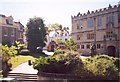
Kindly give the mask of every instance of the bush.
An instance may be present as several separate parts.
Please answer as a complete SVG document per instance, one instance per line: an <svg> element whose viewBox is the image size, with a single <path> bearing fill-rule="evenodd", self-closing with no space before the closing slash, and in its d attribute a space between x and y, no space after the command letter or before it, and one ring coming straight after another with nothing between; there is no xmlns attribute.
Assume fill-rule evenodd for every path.
<svg viewBox="0 0 120 82"><path fill-rule="evenodd" d="M55 49L54 55L63 54L65 53L65 51L60 49L56 50Z"/></svg>
<svg viewBox="0 0 120 82"><path fill-rule="evenodd" d="M59 58L58 59L62 61L65 61L67 63L76 63L80 61L80 54L79 53L75 51L70 51L68 50L64 53L66 54L62 54L58 56Z"/></svg>
<svg viewBox="0 0 120 82"><path fill-rule="evenodd" d="M116 78L118 75L118 69L116 65L115 64L116 59L112 57L110 57L106 55L99 55L89 58L85 59L84 63L85 69L87 69L88 72L91 73L96 77L100 77L112 79L112 78Z"/></svg>
<svg viewBox="0 0 120 82"><path fill-rule="evenodd" d="M68 71L68 73L72 73L72 71L73 71L75 66L79 64L83 65L81 64L83 64L81 59L80 58L80 54L78 52L74 51L69 51L69 50L64 53L66 54L61 55L60 54L58 59L63 62L64 60L66 67L66 68Z"/></svg>
<svg viewBox="0 0 120 82"><path fill-rule="evenodd" d="M2 70L0 70L0 78L4 77L2 75Z"/></svg>
<svg viewBox="0 0 120 82"><path fill-rule="evenodd" d="M1 60L2 64L2 73L3 77L7 77L8 74L11 69L10 69L12 66L12 64L8 62L11 58L11 57L15 57L15 56L17 53L16 46L10 46L10 47L6 45L4 47L1 43L0 45L0 58L2 58L2 62Z"/></svg>
<svg viewBox="0 0 120 82"><path fill-rule="evenodd" d="M89 76L93 76L91 75L93 74L88 71L87 70L84 66L83 62L79 63L74 67L74 69L72 70L72 74L73 74L77 76L80 76L82 78Z"/></svg>
<svg viewBox="0 0 120 82"><path fill-rule="evenodd" d="M47 64L47 61L45 57L42 57L35 59L35 63L34 61L33 64L34 69L40 70L38 69L40 68L45 64Z"/></svg>
<svg viewBox="0 0 120 82"><path fill-rule="evenodd" d="M98 79L96 78L103 79L115 79L117 78L118 80L118 68L116 62L117 61L118 63L118 58L108 57L110 56L104 55L99 55L89 58L87 58L82 61L80 58L80 54L78 52L72 51L66 51L65 54L61 54L47 57L41 57L38 59L36 59L33 65L34 68L38 70L39 70L39 72L56 73L68 74L72 74L82 77L80 78L93 79Z"/></svg>
<svg viewBox="0 0 120 82"><path fill-rule="evenodd" d="M52 56L46 57L42 57L38 59L36 59L35 63L33 65L34 68L38 70L43 72L54 73L62 73L66 74L67 73L72 73L70 72L74 69L74 65L75 66L79 63L80 59L79 53L78 53L74 51L69 51L65 52L65 54L63 54Z"/></svg>
<svg viewBox="0 0 120 82"><path fill-rule="evenodd" d="M52 56L48 56L50 57L40 57L38 60L37 58L33 64L34 69L36 69L42 72L55 73L61 73L64 72L60 70L64 70L64 64L61 64L63 63L57 60L57 59Z"/></svg>

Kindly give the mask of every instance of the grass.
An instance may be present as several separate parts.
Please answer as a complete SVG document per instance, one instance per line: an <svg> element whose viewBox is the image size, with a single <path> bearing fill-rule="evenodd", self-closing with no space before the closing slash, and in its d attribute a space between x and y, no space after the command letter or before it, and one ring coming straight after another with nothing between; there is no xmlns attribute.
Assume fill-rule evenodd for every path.
<svg viewBox="0 0 120 82"><path fill-rule="evenodd" d="M37 57L38 59L40 56L44 57L48 56L43 53L42 54L30 53L33 55L18 55L14 57L13 57L8 61L12 64L12 68L10 69L13 69L19 65L23 63L29 61L27 60L32 60L33 63Z"/></svg>
<svg viewBox="0 0 120 82"><path fill-rule="evenodd" d="M27 60L32 60L34 63L35 58L32 56L25 56L20 55L13 57L8 61L12 64L12 68L10 69L13 69L19 65L23 63L29 61Z"/></svg>

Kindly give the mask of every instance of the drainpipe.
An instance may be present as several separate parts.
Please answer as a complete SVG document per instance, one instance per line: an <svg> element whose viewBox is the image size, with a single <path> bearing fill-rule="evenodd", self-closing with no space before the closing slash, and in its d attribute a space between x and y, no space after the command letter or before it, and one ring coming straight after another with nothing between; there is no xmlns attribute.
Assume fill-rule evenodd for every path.
<svg viewBox="0 0 120 82"><path fill-rule="evenodd" d="M96 55L96 18L94 18L94 55Z"/></svg>

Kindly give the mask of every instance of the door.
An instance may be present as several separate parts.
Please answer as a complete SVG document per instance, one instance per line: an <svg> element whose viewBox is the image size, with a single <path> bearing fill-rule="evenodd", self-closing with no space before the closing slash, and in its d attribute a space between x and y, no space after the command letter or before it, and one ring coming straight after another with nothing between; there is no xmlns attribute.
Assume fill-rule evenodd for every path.
<svg viewBox="0 0 120 82"><path fill-rule="evenodd" d="M111 56L115 57L116 50L114 46L108 46L107 50L108 48L108 55Z"/></svg>
<svg viewBox="0 0 120 82"><path fill-rule="evenodd" d="M54 45L51 45L51 51L54 52Z"/></svg>

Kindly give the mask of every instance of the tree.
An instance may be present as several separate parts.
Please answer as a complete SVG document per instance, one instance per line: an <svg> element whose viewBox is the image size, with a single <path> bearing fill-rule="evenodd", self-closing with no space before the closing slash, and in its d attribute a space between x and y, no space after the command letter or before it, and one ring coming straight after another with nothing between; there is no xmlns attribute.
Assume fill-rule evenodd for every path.
<svg viewBox="0 0 120 82"><path fill-rule="evenodd" d="M76 51L77 49L77 48L76 44L72 38L69 39L71 40L65 41L65 46L68 50L72 50Z"/></svg>
<svg viewBox="0 0 120 82"><path fill-rule="evenodd" d="M62 39L58 38L56 38L56 42L55 40L56 44L64 43L64 41Z"/></svg>
<svg viewBox="0 0 120 82"><path fill-rule="evenodd" d="M7 77L8 73L9 73L10 69L12 66L12 64L8 61L12 58L10 57L15 57L15 56L17 53L16 46L14 46L8 47L7 45L3 46L4 45L0 44L0 62L2 62L2 67L1 65L2 69L2 73L3 77ZM1 70L1 69L0 68L0 70Z"/></svg>
<svg viewBox="0 0 120 82"><path fill-rule="evenodd" d="M25 44L21 44L19 41L15 41L16 50L19 51L17 53L19 54L21 50L25 47Z"/></svg>
<svg viewBox="0 0 120 82"><path fill-rule="evenodd" d="M37 48L38 46L40 50L41 49L42 51L42 49L45 45L46 39L47 41L46 36L46 32L44 22L42 18L38 17L33 17L35 18L30 18L28 23L27 24L27 35L26 33L27 37L28 45L28 50L29 48L30 52L37 52Z"/></svg>
<svg viewBox="0 0 120 82"><path fill-rule="evenodd" d="M54 31L60 29L60 25L57 23L53 23L55 24L50 24L48 25L49 29L50 30Z"/></svg>

